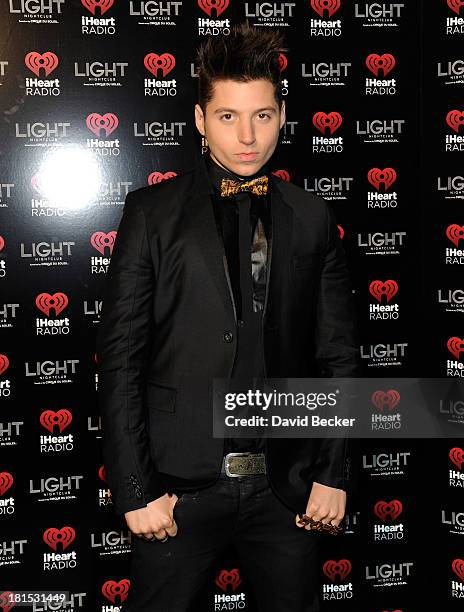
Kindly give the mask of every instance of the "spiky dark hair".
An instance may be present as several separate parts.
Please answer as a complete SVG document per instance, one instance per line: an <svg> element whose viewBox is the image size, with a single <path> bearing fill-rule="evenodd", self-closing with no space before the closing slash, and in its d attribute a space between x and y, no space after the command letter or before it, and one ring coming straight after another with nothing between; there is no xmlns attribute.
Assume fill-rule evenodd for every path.
<svg viewBox="0 0 464 612"><path fill-rule="evenodd" d="M279 60L279 54L288 51L284 46L284 37L281 32L272 28L259 28L250 26L248 22L243 22L232 27L229 35L215 36L210 36L198 48L195 62L198 75L198 103L205 114L206 106L213 96L214 81L229 79L244 82L263 78L269 80L274 86L276 101L280 109L282 103L281 76Z"/></svg>

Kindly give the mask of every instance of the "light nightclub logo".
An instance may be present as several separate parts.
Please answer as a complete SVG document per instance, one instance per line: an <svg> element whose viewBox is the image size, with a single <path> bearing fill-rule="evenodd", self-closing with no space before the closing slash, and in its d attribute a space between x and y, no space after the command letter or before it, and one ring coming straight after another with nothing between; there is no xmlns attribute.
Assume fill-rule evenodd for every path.
<svg viewBox="0 0 464 612"><path fill-rule="evenodd" d="M449 312L460 313L464 312L464 289L438 289L438 302L441 307L443 312Z"/></svg>
<svg viewBox="0 0 464 612"><path fill-rule="evenodd" d="M446 376L451 377L459 377L464 378L464 338L453 336L447 339L446 346L449 352L455 359L447 359L446 364Z"/></svg>
<svg viewBox="0 0 464 612"><path fill-rule="evenodd" d="M91 237L90 240L91 245L102 255L99 256L91 256L90 260L91 274L106 274L110 261L111 256L118 232L113 230L108 232L98 231L94 232Z"/></svg>
<svg viewBox="0 0 464 612"><path fill-rule="evenodd" d="M449 398L445 399L440 399L439 404L439 414L447 416L447 422L463 427L464 423L464 400Z"/></svg>
<svg viewBox="0 0 464 612"><path fill-rule="evenodd" d="M22 430L24 425L24 421L9 421L7 422L0 422L0 447L11 448L17 446L19 442L20 437L22 434Z"/></svg>
<svg viewBox="0 0 464 612"><path fill-rule="evenodd" d="M7 371L10 365L9 357L5 354L0 353L0 398L5 398L10 397L11 393L11 380L4 375Z"/></svg>
<svg viewBox="0 0 464 612"><path fill-rule="evenodd" d="M390 53L385 53L381 55L375 53L371 53L366 58L365 65L376 78L366 77L365 82L365 95L395 95L397 92L396 78L385 79L385 77L392 71L396 64L396 58ZM384 78L379 78L381 76Z"/></svg>
<svg viewBox="0 0 464 612"><path fill-rule="evenodd" d="M36 336L57 335L65 335L69 334L70 328L70 322L69 317L64 317L58 318L58 316L68 305L68 296L62 292L56 292L52 294L44 292L36 296L35 303L38 309L45 314L47 318L40 318L36 317ZM54 315L52 318L52 309Z"/></svg>
<svg viewBox="0 0 464 612"><path fill-rule="evenodd" d="M388 562L371 566L365 566L365 580L370 582L371 586L379 588L386 587L403 586L408 584L408 580L414 567L414 563L410 561L408 562Z"/></svg>
<svg viewBox="0 0 464 612"><path fill-rule="evenodd" d="M399 451L397 452L392 452L374 453L371 455L363 455L362 462L363 469L372 477L387 477L392 476L394 477L406 475L406 470L411 455L411 451Z"/></svg>
<svg viewBox="0 0 464 612"><path fill-rule="evenodd" d="M58 57L54 52L50 51L43 52L42 54L36 51L31 51L26 54L24 60L25 66L37 76L35 78L29 77L25 77L25 93L29 96L59 96L61 92L59 79L57 77L52 79L47 78L57 67L59 63Z"/></svg>
<svg viewBox="0 0 464 612"><path fill-rule="evenodd" d="M464 512L452 510L453 511L442 509L441 514L441 522L443 526L447 528L447 533L455 535L464 535Z"/></svg>
<svg viewBox="0 0 464 612"><path fill-rule="evenodd" d="M405 246L406 232L404 231L396 231L386 232L362 232L357 234L357 246L367 255L400 255L400 249Z"/></svg>
<svg viewBox="0 0 464 612"><path fill-rule="evenodd" d="M319 61L321 62L302 63L301 73L303 78L308 79L309 86L343 86L348 84L348 77L353 64L349 62Z"/></svg>
<svg viewBox="0 0 464 612"><path fill-rule="evenodd" d="M128 554L131 550L131 533L129 529L125 530L102 532L97 533L95 532L90 532L90 548L95 550L99 555L107 557L113 555Z"/></svg>
<svg viewBox="0 0 464 612"><path fill-rule="evenodd" d="M210 36L225 35L230 35L231 21L227 18L219 19L220 15L225 12L229 5L229 0L198 0L198 5L201 10L209 16L207 18L199 17L197 22L198 24L198 35Z"/></svg>
<svg viewBox="0 0 464 612"><path fill-rule="evenodd" d="M18 23L23 23L27 22L35 24L40 23L41 25L46 23L57 24L57 16L62 15L62 7L65 3L65 0L9 0L9 12L13 15L18 15Z"/></svg>
<svg viewBox="0 0 464 612"><path fill-rule="evenodd" d="M43 503L49 501L66 501L79 499L77 493L80 491L84 476L80 474L78 475L50 476L41 478L36 481L30 478L29 485L29 492L35 501Z"/></svg>
<svg viewBox="0 0 464 612"><path fill-rule="evenodd" d="M92 150L98 155L107 157L111 156L116 158L120 153L120 143L118 138L109 140L99 138L103 134L107 138L118 128L119 120L116 114L108 112L103 115L93 112L86 117L86 126L98 138L87 138L86 144L88 148Z"/></svg>
<svg viewBox="0 0 464 612"><path fill-rule="evenodd" d="M105 207L112 206L122 206L128 193L133 185L132 181L117 180L113 182L109 181L110 182L102 181L100 184L98 194L96 198L98 204Z"/></svg>
<svg viewBox="0 0 464 612"><path fill-rule="evenodd" d="M458 580L452 578L450 586L450 593L451 597L464 599L464 559L456 558L451 562L451 568Z"/></svg>
<svg viewBox="0 0 464 612"><path fill-rule="evenodd" d="M446 116L446 124L457 134L445 134L445 151L447 152L464 151L464 135L460 134L460 129L463 124L464 126L464 110L454 109L448 112Z"/></svg>
<svg viewBox="0 0 464 612"><path fill-rule="evenodd" d="M323 136L313 136L312 141L312 149L313 153L339 153L343 151L343 136L334 137L333 135L340 127L343 121L342 115L336 111L332 111L328 113L321 111L314 113L312 120L313 125ZM331 136L326 136L327 132Z"/></svg>
<svg viewBox="0 0 464 612"><path fill-rule="evenodd" d="M464 5L464 0L443 0L447 3L448 7L455 15L446 17L445 31L447 35L464 34L464 15L464 11L461 10Z"/></svg>
<svg viewBox="0 0 464 612"><path fill-rule="evenodd" d="M83 79L83 82L86 87L90 86L119 87L124 84L123 79L126 75L126 70L128 66L128 62L102 62L98 61L82 62L76 61L74 64L74 76Z"/></svg>
<svg viewBox="0 0 464 612"><path fill-rule="evenodd" d="M72 451L74 448L74 438L72 433L62 434L70 425L72 421L72 411L63 408L56 411L49 409L43 411L40 416L40 424L51 433L47 434L40 434L40 453L56 453Z"/></svg>
<svg viewBox="0 0 464 612"><path fill-rule="evenodd" d="M2 471L0 474L0 519L9 516L13 515L15 511L15 499L10 493L8 497L6 497L6 493L10 490L14 483L14 477L10 472L6 471ZM0 558L1 561L1 555Z"/></svg>
<svg viewBox="0 0 464 612"><path fill-rule="evenodd" d="M13 189L16 185L13 183L0 183L0 208L8 208L8 201L12 198L13 194Z"/></svg>
<svg viewBox="0 0 464 612"><path fill-rule="evenodd" d="M238 568L234 568L230 570L221 569L215 577L215 583L225 594L214 594L214 610L231 610L242 609L246 607L246 600L244 592L235 593L243 581Z"/></svg>
<svg viewBox="0 0 464 612"><path fill-rule="evenodd" d="M369 320L398 320L399 316L399 304L390 304L390 302L397 293L399 289L398 283L394 280L390 279L383 281L378 279L372 281L369 286L370 295L379 303L369 304ZM385 298L386 303L382 303L382 298Z"/></svg>
<svg viewBox="0 0 464 612"><path fill-rule="evenodd" d="M7 76L6 75L6 69L9 63L7 60L1 60L0 58L0 87L3 83L1 77Z"/></svg>
<svg viewBox="0 0 464 612"><path fill-rule="evenodd" d="M439 193L444 195L444 199L464 199L464 176L459 175L452 177L437 177L437 190Z"/></svg>
<svg viewBox="0 0 464 612"><path fill-rule="evenodd" d="M384 343L361 345L360 350L361 358L365 360L367 367L379 367L402 366L404 363L404 359L406 356L406 351L408 347L408 343L404 342L402 343Z"/></svg>
<svg viewBox="0 0 464 612"><path fill-rule="evenodd" d="M164 181L169 179L175 176L177 176L177 173L173 171L168 171L164 173L157 171L153 171L148 177L148 184L151 185L157 184Z"/></svg>
<svg viewBox="0 0 464 612"><path fill-rule="evenodd" d="M397 174L394 168L388 167L382 169L375 167L370 169L367 174L367 178L369 182L377 191L367 191L367 209L375 209L396 208L398 203L397 192L395 191L390 191L391 186L397 181Z"/></svg>
<svg viewBox="0 0 464 612"><path fill-rule="evenodd" d="M393 388L388 390L377 390L372 393L371 398L371 402L376 411L371 414L371 431L378 431L395 430L397 431L401 429L401 413L397 411L393 412L400 403L401 397L399 392Z"/></svg>
<svg viewBox="0 0 464 612"><path fill-rule="evenodd" d="M75 528L69 526L65 526L59 529L55 527L47 528L44 532L42 538L44 543L50 547L53 552L49 552L43 553L43 569L48 571L68 569L77 567L77 555L75 551L71 551L65 552L73 542L76 536Z"/></svg>
<svg viewBox="0 0 464 612"><path fill-rule="evenodd" d="M22 568L21 567L23 559L23 555L25 554L25 547L29 542L26 540L8 540L4 537L0 543L0 565L3 566L15 565L15 572ZM1 506L0 511L1 513Z"/></svg>
<svg viewBox="0 0 464 612"><path fill-rule="evenodd" d="M59 147L61 141L69 137L68 131L71 126L71 122L61 122L35 121L34 122L14 123L14 132L15 138L22 139L20 142L28 147L38 147L58 145Z"/></svg>
<svg viewBox="0 0 464 612"><path fill-rule="evenodd" d="M374 541L380 542L404 540L404 527L403 523L394 523L402 513L403 509L403 503L397 499L388 501L380 500L376 502L373 508L374 513L381 523L374 523L373 527L374 537Z"/></svg>
<svg viewBox="0 0 464 612"><path fill-rule="evenodd" d="M4 302L0 304L0 329L12 329L17 318L17 312L20 307L20 303L12 303ZM6 270L1 268L0 264L0 278L6 275Z"/></svg>
<svg viewBox="0 0 464 612"><path fill-rule="evenodd" d="M446 237L453 243L454 247L445 247L445 264L453 265L457 264L460 265L464 264L464 243L459 242L464 239L464 227L454 223L447 226L445 231ZM458 248L458 246L463 246L463 248Z"/></svg>
<svg viewBox="0 0 464 612"><path fill-rule="evenodd" d="M25 376L34 384L38 385L49 384L70 383L74 382L74 377L77 371L77 366L81 361L78 359L49 359L51 360L40 361L38 360L34 362L30 361L25 361Z"/></svg>
<svg viewBox="0 0 464 612"><path fill-rule="evenodd" d="M441 80L444 85L463 84L464 82L464 59L455 59L457 60L439 61L437 64L437 75Z"/></svg>
<svg viewBox="0 0 464 612"><path fill-rule="evenodd" d="M350 194L351 187L355 177L316 177L310 181L310 178L304 177L303 182L305 190L322 197L327 200L346 200Z"/></svg>
<svg viewBox="0 0 464 612"><path fill-rule="evenodd" d="M367 119L362 121L358 120L356 122L356 132L362 139L364 143L375 143L382 144L399 142L399 137L403 132L403 128L406 123L404 119L393 119L389 120L385 119Z"/></svg>
<svg viewBox="0 0 464 612"><path fill-rule="evenodd" d="M322 569L324 574L330 582L322 582L322 599L325 601L352 599L353 595L353 583L347 580L352 570L352 564L350 560L346 559L335 560L331 559L324 562Z"/></svg>
<svg viewBox="0 0 464 612"><path fill-rule="evenodd" d="M73 254L73 248L76 243L71 241L48 242L44 240L39 242L33 242L27 245L24 243L20 243L20 258L27 260L31 267L46 266L46 267L55 266L60 266L69 265L69 261Z"/></svg>
<svg viewBox="0 0 464 612"><path fill-rule="evenodd" d="M129 593L130 585L130 579L125 578L118 581L110 579L105 582L102 586L101 591L103 596L109 601L113 604L118 605L122 604L127 598ZM103 608L106 609L106 606Z"/></svg>
<svg viewBox="0 0 464 612"><path fill-rule="evenodd" d="M449 450L448 456L450 460L453 465L453 467L449 469L449 486L455 488L464 488L464 450L459 447L454 447Z"/></svg>
<svg viewBox="0 0 464 612"><path fill-rule="evenodd" d="M364 4L355 3L354 8L354 14L355 18L361 20L362 27L389 28L395 28L399 27L402 15L402 11L405 7L405 3L379 2L372 2Z"/></svg>
<svg viewBox="0 0 464 612"><path fill-rule="evenodd" d="M144 56L144 65L147 71L151 73L156 78L144 78L144 96L173 97L177 95L177 82L175 78L166 79L166 77L174 68L176 64L175 56L167 52L160 54L150 52Z"/></svg>
<svg viewBox="0 0 464 612"><path fill-rule="evenodd" d="M141 18L137 23L141 25L158 26L177 26L174 18L179 17L180 13L179 9L183 6L183 2L169 0L163 3L159 2L153 2L153 0L132 0L129 4L129 15Z"/></svg>
<svg viewBox="0 0 464 612"><path fill-rule="evenodd" d="M319 37L340 37L342 34L342 22L341 18L331 19L339 11L341 4L341 0L311 0L310 3L312 9L318 16L318 18L311 17L310 22L310 36Z"/></svg>
<svg viewBox="0 0 464 612"><path fill-rule="evenodd" d="M282 27L291 25L287 20L288 19L294 17L294 10L296 6L296 2L245 2L245 16L251 25ZM248 18L255 18L255 20L251 20Z"/></svg>
<svg viewBox="0 0 464 612"><path fill-rule="evenodd" d="M85 317L91 317L91 323L95 324L99 322L102 308L102 300L92 300L94 301L88 300L83 300L83 312Z"/></svg>
<svg viewBox="0 0 464 612"><path fill-rule="evenodd" d="M134 121L133 128L133 134L135 138L139 138L142 146L175 146L181 144L181 139L184 135L184 129L187 125L187 122L176 121L172 121L168 123L164 121L146 121L139 123Z"/></svg>
<svg viewBox="0 0 464 612"><path fill-rule="evenodd" d="M81 33L87 35L114 35L116 32L116 21L114 17L103 17L111 8L115 0L80 0L84 8L91 13L91 16L87 15L81 15Z"/></svg>

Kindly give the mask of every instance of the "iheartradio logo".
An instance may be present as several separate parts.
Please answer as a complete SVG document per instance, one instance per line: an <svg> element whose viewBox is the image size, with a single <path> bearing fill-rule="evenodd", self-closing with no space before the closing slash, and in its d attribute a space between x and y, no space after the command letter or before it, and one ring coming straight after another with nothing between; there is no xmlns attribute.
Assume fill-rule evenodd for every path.
<svg viewBox="0 0 464 612"><path fill-rule="evenodd" d="M100 132L103 128L105 136L108 136L118 128L119 122L118 117L113 113L107 113L103 115L96 113L90 113L86 118L86 125L90 131L91 131L99 138L100 136Z"/></svg>
<svg viewBox="0 0 464 612"><path fill-rule="evenodd" d="M463 5L464 7L464 0L447 0L447 3L448 7L458 15L460 14L460 10Z"/></svg>
<svg viewBox="0 0 464 612"><path fill-rule="evenodd" d="M382 412L383 412L384 408L391 412L400 402L401 397L399 391L391 389L387 391L380 390L376 390L371 396L371 401L375 408Z"/></svg>
<svg viewBox="0 0 464 612"><path fill-rule="evenodd" d="M178 175L176 174L178 173L171 171L167 171L169 172L162 173L158 171L153 171L148 177L148 184L151 185L156 184L173 177Z"/></svg>
<svg viewBox="0 0 464 612"><path fill-rule="evenodd" d="M50 312L53 307L55 312L55 316L57 316L67 307L68 303L68 297L63 292L57 292L52 295L48 293L42 293L37 296L35 302L37 307L46 315L50 318Z"/></svg>
<svg viewBox="0 0 464 612"><path fill-rule="evenodd" d="M8 369L9 365L9 360L7 356L3 354L0 354L0 375L1 375Z"/></svg>
<svg viewBox="0 0 464 612"><path fill-rule="evenodd" d="M114 580L109 580L104 583L101 590L104 597L113 603L116 603L116 597L120 597L120 602L124 602L128 596L130 585L130 579L122 579L117 582Z"/></svg>
<svg viewBox="0 0 464 612"><path fill-rule="evenodd" d="M224 591L227 591L228 586L231 586L233 591L235 591L241 583L242 581L240 574L239 569L235 568L231 570L227 570L223 569L216 575L215 581L216 585Z"/></svg>
<svg viewBox="0 0 464 612"><path fill-rule="evenodd" d="M314 126L324 135L327 128L329 129L331 135L339 128L343 120L340 113L334 111L327 113L321 111L314 113L312 121Z"/></svg>
<svg viewBox="0 0 464 612"><path fill-rule="evenodd" d="M337 225L337 226L339 230L340 238L343 239L344 235L345 234L344 229L341 225Z"/></svg>
<svg viewBox="0 0 464 612"><path fill-rule="evenodd" d="M326 561L323 565L323 571L326 576L333 582L335 582L338 576L340 582L346 580L352 569L352 563L347 559L342 559L338 561L331 560Z"/></svg>
<svg viewBox="0 0 464 612"><path fill-rule="evenodd" d="M450 224L446 229L446 235L451 242L457 247L459 240L464 238L464 227L457 224Z"/></svg>
<svg viewBox="0 0 464 612"><path fill-rule="evenodd" d="M400 515L402 513L403 507L402 503L396 499L389 502L382 500L377 502L374 506L374 512L377 517L385 523L388 517L391 520L396 520Z"/></svg>
<svg viewBox="0 0 464 612"><path fill-rule="evenodd" d="M2 251L5 245L5 242L3 236L0 235L0 251Z"/></svg>
<svg viewBox="0 0 464 612"><path fill-rule="evenodd" d="M447 113L446 118L446 123L458 134L460 126L464 124L464 111L456 109L453 109Z"/></svg>
<svg viewBox="0 0 464 612"><path fill-rule="evenodd" d="M114 2L114 0L81 0L82 5L88 10L95 16L97 6L100 10L100 16L102 16L110 9Z"/></svg>
<svg viewBox="0 0 464 612"><path fill-rule="evenodd" d="M282 180L289 182L290 180L290 176L289 172L283 169L279 169L272 172L273 175L276 176Z"/></svg>
<svg viewBox="0 0 464 612"><path fill-rule="evenodd" d="M204 12L208 14L211 19L212 15L212 10L215 9L215 16L218 17L222 12L226 10L229 5L229 0L198 0L198 5Z"/></svg>
<svg viewBox="0 0 464 612"><path fill-rule="evenodd" d="M40 416L40 422L42 426L52 433L56 425L59 429L60 434L69 426L72 421L72 414L70 410L66 409L61 409L57 411L53 411L49 409L42 412Z"/></svg>
<svg viewBox="0 0 464 612"><path fill-rule="evenodd" d="M314 11L322 18L324 17L324 10L328 18L332 17L333 14L339 10L341 4L340 0L311 0L311 6Z"/></svg>
<svg viewBox="0 0 464 612"><path fill-rule="evenodd" d="M2 612L9 612L16 605L14 601L14 599L15 593L11 591L3 591L0 595L0 607L2 608Z"/></svg>
<svg viewBox="0 0 464 612"><path fill-rule="evenodd" d="M11 487L13 485L14 479L11 473L10 473L6 471L2 471L4 472L0 472L0 496L4 495Z"/></svg>
<svg viewBox="0 0 464 612"><path fill-rule="evenodd" d="M449 457L452 463L461 471L464 463L464 451L462 448L458 447L453 447L449 452Z"/></svg>
<svg viewBox="0 0 464 612"><path fill-rule="evenodd" d="M60 529L53 527L46 529L43 535L43 541L51 548L56 552L59 544L61 544L63 552L75 539L75 529L69 526L65 526Z"/></svg>
<svg viewBox="0 0 464 612"><path fill-rule="evenodd" d="M161 70L163 77L166 77L176 65L175 57L169 53L164 53L160 55L153 53L148 53L144 58L144 65L148 71L156 77L158 76L158 70Z"/></svg>
<svg viewBox="0 0 464 612"><path fill-rule="evenodd" d="M454 559L451 566L453 571L463 583L464 581L464 560L462 559L456 558L458 559Z"/></svg>
<svg viewBox="0 0 464 612"><path fill-rule="evenodd" d="M367 55L365 62L367 67L375 76L379 77L379 72L381 69L384 77L395 67L396 61L393 55L389 53L386 53L381 55L374 53Z"/></svg>
<svg viewBox="0 0 464 612"><path fill-rule="evenodd" d="M106 476L106 469L104 465L101 465L99 469L98 470L98 475L100 479L104 482L106 482L107 481Z"/></svg>
<svg viewBox="0 0 464 612"><path fill-rule="evenodd" d="M109 248L111 256L116 239L117 233L118 232L114 230L106 233L101 231L94 232L90 238L90 242L93 247L103 255L105 254L105 248Z"/></svg>
<svg viewBox="0 0 464 612"><path fill-rule="evenodd" d="M370 184L378 190L380 190L380 187L383 183L385 191L389 189L397 179L397 174L395 170L391 167L387 167L382 170L376 167L370 169L367 174L367 177Z"/></svg>
<svg viewBox="0 0 464 612"><path fill-rule="evenodd" d="M43 69L46 77L53 72L58 65L59 61L57 55L50 51L45 52L41 54L36 51L32 51L27 53L24 59L25 66L39 77L40 75L40 69Z"/></svg>
<svg viewBox="0 0 464 612"><path fill-rule="evenodd" d="M377 280L372 281L369 286L369 291L374 298L380 303L383 296L386 296L387 303L397 294L398 290L398 283L395 281L390 279L385 281Z"/></svg>
<svg viewBox="0 0 464 612"><path fill-rule="evenodd" d="M282 53L280 53L278 59L279 67L281 72L283 71L287 68L288 62L287 57Z"/></svg>
<svg viewBox="0 0 464 612"><path fill-rule="evenodd" d="M464 339L457 337L450 337L447 342L447 347L449 351L456 359L460 359L461 352L464 352Z"/></svg>

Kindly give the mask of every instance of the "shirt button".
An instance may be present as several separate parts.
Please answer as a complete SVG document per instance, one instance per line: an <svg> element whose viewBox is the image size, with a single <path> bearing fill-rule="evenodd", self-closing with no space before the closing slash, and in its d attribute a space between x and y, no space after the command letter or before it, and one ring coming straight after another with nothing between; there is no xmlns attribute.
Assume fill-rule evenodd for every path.
<svg viewBox="0 0 464 612"><path fill-rule="evenodd" d="M229 331L227 331L223 333L223 338L224 342L231 343L233 339L233 334Z"/></svg>

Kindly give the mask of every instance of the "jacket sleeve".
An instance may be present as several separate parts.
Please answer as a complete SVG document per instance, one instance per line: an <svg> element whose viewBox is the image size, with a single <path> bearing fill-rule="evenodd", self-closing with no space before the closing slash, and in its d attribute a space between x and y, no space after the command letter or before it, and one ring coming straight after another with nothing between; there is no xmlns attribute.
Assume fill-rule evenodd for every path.
<svg viewBox="0 0 464 612"><path fill-rule="evenodd" d="M345 254L333 211L329 203L325 201L327 217L327 245L324 264L322 269L317 308L316 335L316 360L320 377L351 377L360 376L359 342L357 327L355 321L355 310L351 282L347 266ZM343 438L326 438L321 440L317 463L314 472L314 480L323 484L347 491L351 490L353 475L352 470L357 445L355 439Z"/></svg>
<svg viewBox="0 0 464 612"><path fill-rule="evenodd" d="M161 496L165 493L157 475L155 467L150 457L144 398L146 368L153 331L152 305L156 279L148 239L144 212L135 191L127 195L112 254L103 293L103 304L97 339L98 401L102 422L103 443L102 450L106 474L116 513L120 514L146 506L148 502Z"/></svg>

